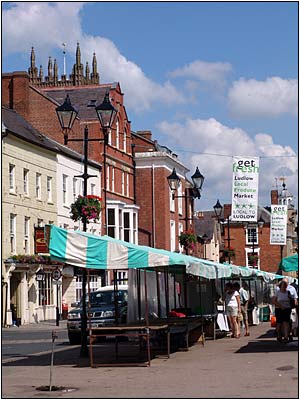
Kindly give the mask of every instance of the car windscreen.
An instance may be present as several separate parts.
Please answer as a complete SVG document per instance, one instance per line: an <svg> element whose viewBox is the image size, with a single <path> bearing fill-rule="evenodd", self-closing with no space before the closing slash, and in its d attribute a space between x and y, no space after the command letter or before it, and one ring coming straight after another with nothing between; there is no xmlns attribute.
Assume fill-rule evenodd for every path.
<svg viewBox="0 0 300 400"><path fill-rule="evenodd" d="M90 302L91 306L112 305L114 305L115 301L114 292L113 290L109 291L105 291L99 292L100 291L92 292L90 294ZM118 304L123 304L127 301L128 295L127 291L122 290L124 291L119 291L115 292L117 297Z"/></svg>

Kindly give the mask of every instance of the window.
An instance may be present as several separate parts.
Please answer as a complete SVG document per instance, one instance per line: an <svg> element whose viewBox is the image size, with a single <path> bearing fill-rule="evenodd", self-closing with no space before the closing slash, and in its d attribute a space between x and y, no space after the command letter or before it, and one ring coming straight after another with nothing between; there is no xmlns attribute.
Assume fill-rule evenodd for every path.
<svg viewBox="0 0 300 400"><path fill-rule="evenodd" d="M110 190L110 184L109 186L110 180L110 167L108 164L106 167L106 190Z"/></svg>
<svg viewBox="0 0 300 400"><path fill-rule="evenodd" d="M29 170L27 169L23 169L23 188L24 194L29 195Z"/></svg>
<svg viewBox="0 0 300 400"><path fill-rule="evenodd" d="M123 215L123 227L124 237L124 241L129 242L130 242L130 213L128 212L124 212Z"/></svg>
<svg viewBox="0 0 300 400"><path fill-rule="evenodd" d="M137 220L137 213L134 212L133 215L133 243L138 244L138 232L137 225L138 227Z"/></svg>
<svg viewBox="0 0 300 400"><path fill-rule="evenodd" d="M116 225L115 210L114 208L110 208L106 211L108 212L107 219L107 235L115 238L116 232Z"/></svg>
<svg viewBox="0 0 300 400"><path fill-rule="evenodd" d="M128 282L128 280L127 271L123 272L125 271L118 271L117 274L117 280L119 285L127 284Z"/></svg>
<svg viewBox="0 0 300 400"><path fill-rule="evenodd" d="M16 215L14 214L10 214L10 252L14 254L16 253Z"/></svg>
<svg viewBox="0 0 300 400"><path fill-rule="evenodd" d="M77 180L74 176L72 183L72 191L73 201L75 201L77 197Z"/></svg>
<svg viewBox="0 0 300 400"><path fill-rule="evenodd" d="M30 228L30 219L29 217L25 217L24 220L24 250L25 254L29 254L30 252L30 241L29 243L30 235L29 236Z"/></svg>
<svg viewBox="0 0 300 400"><path fill-rule="evenodd" d="M170 211L173 212L175 211L175 200L173 198L171 189L169 187L169 191L170 207Z"/></svg>
<svg viewBox="0 0 300 400"><path fill-rule="evenodd" d="M48 202L52 202L52 177L47 176L47 200Z"/></svg>
<svg viewBox="0 0 300 400"><path fill-rule="evenodd" d="M119 148L119 120L117 120L116 123L116 147Z"/></svg>
<svg viewBox="0 0 300 400"><path fill-rule="evenodd" d="M112 167L111 176L112 174L111 179L111 191L114 192L115 188L115 169L116 168Z"/></svg>
<svg viewBox="0 0 300 400"><path fill-rule="evenodd" d="M76 301L80 301L82 297L82 275L78 275L76 278ZM90 291L93 292L97 290L98 288L98 276L96 275L91 275L89 276L90 286ZM88 283L87 281L86 288L86 293L88 293Z"/></svg>
<svg viewBox="0 0 300 400"><path fill-rule="evenodd" d="M127 149L126 148L126 137L127 133L125 129L124 131L123 140L123 149L125 153Z"/></svg>
<svg viewBox="0 0 300 400"><path fill-rule="evenodd" d="M37 222L37 226L39 227L43 227L44 225L43 221L44 223L43 219L38 219Z"/></svg>
<svg viewBox="0 0 300 400"><path fill-rule="evenodd" d="M119 209L119 237L117 238L122 240L123 238L123 213L121 209Z"/></svg>
<svg viewBox="0 0 300 400"><path fill-rule="evenodd" d="M54 304L53 303L53 286L52 281L53 281L51 272L45 271L45 279L42 281L38 281L38 294L39 306L50 305Z"/></svg>
<svg viewBox="0 0 300 400"><path fill-rule="evenodd" d="M175 221L171 220L170 223L170 251L174 251L176 250L176 246L175 229Z"/></svg>
<svg viewBox="0 0 300 400"><path fill-rule="evenodd" d="M260 268L260 264L259 251L258 249L250 250L246 249L246 253L247 267L250 267L258 269Z"/></svg>
<svg viewBox="0 0 300 400"><path fill-rule="evenodd" d="M15 190L15 165L9 164L9 190L12 192L16 191Z"/></svg>
<svg viewBox="0 0 300 400"><path fill-rule="evenodd" d="M122 178L121 183L121 194L124 195L125 195L125 175L124 171L122 171L122 175L121 180Z"/></svg>
<svg viewBox="0 0 300 400"><path fill-rule="evenodd" d="M109 129L108 132L108 144L111 145L112 144L112 140L111 129Z"/></svg>
<svg viewBox="0 0 300 400"><path fill-rule="evenodd" d="M36 173L36 197L37 199L41 199L41 175L40 173Z"/></svg>
<svg viewBox="0 0 300 400"><path fill-rule="evenodd" d="M95 195L95 189L96 185L92 183L91 182L91 187L90 191L91 195Z"/></svg>
<svg viewBox="0 0 300 400"><path fill-rule="evenodd" d="M129 175L127 172L126 177L126 196L129 197Z"/></svg>
<svg viewBox="0 0 300 400"><path fill-rule="evenodd" d="M181 216L182 214L182 197L178 197L178 212ZM178 189L178 196L182 196L182 185L180 182Z"/></svg>
<svg viewBox="0 0 300 400"><path fill-rule="evenodd" d="M180 223L178 225L178 236L180 236L180 235L183 231L183 225L184 224ZM178 244L180 252L182 252L184 249L184 247L179 245L181 244L180 243Z"/></svg>
<svg viewBox="0 0 300 400"><path fill-rule="evenodd" d="M67 182L68 176L63 174L62 190L63 194L63 204L66 205L67 203Z"/></svg>
<svg viewBox="0 0 300 400"><path fill-rule="evenodd" d="M246 244L249 245L258 244L258 239L257 228L255 227L253 228L248 228L246 232Z"/></svg>

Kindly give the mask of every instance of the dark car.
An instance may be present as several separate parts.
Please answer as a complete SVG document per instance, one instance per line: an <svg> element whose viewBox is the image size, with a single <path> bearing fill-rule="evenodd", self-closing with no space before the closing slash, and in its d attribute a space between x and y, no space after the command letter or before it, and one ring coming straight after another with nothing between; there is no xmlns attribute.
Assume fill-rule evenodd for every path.
<svg viewBox="0 0 300 400"><path fill-rule="evenodd" d="M86 302L87 312L89 313L88 322L89 327L89 316L90 318L92 328L96 327L111 326L116 323L115 313L116 305L116 300L117 300L118 318L118 323L125 323L127 315L128 285L119 285L117 291L114 291L114 286L105 286L96 291L90 293L90 307L88 307L88 297ZM82 302L80 302L77 306L69 311L67 324L68 334L70 344L81 344L81 324ZM115 300L115 293L117 297Z"/></svg>

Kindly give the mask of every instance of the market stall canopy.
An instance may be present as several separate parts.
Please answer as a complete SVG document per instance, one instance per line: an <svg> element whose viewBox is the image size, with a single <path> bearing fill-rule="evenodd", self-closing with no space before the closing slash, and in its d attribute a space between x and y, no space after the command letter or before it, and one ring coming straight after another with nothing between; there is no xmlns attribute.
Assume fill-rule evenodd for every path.
<svg viewBox="0 0 300 400"><path fill-rule="evenodd" d="M279 268L286 272L298 271L299 267L299 264L298 253L295 254L291 256L287 257L286 257L282 259L279 265Z"/></svg>
<svg viewBox="0 0 300 400"><path fill-rule="evenodd" d="M95 269L101 270L150 268L169 267L169 272L177 272L179 266L185 267L186 273L202 277L208 279L231 278L240 277L249 278L261 278L266 282L271 282L276 279L282 279L283 276L274 274L251 268L243 267L230 264L223 264L161 249L138 245L119 240L108 236L99 236L80 231L73 231L60 228L54 225L46 225L46 239L48 243L50 255L52 259L82 268Z"/></svg>

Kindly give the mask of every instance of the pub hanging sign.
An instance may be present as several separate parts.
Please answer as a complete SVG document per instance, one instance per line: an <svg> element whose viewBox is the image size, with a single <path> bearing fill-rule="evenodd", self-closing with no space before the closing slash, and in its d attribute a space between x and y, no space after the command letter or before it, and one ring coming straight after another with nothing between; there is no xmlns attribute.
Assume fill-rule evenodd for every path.
<svg viewBox="0 0 300 400"><path fill-rule="evenodd" d="M34 230L34 236L35 250L35 254L48 254L49 252L48 246L45 240L45 238L44 227L35 227Z"/></svg>

